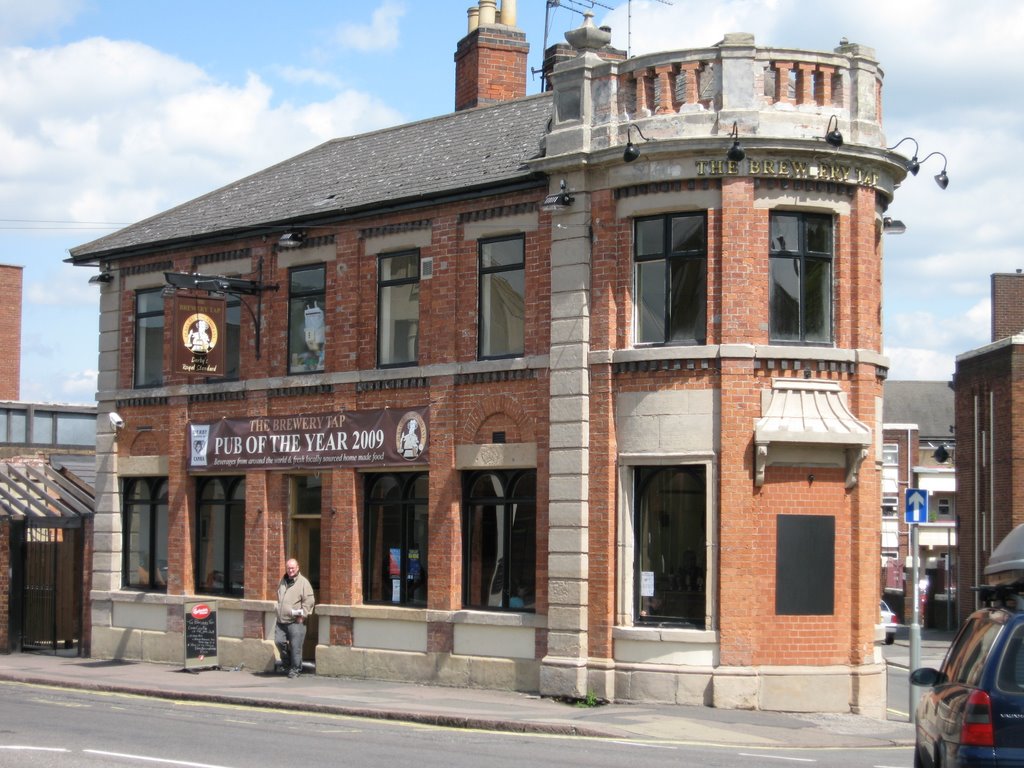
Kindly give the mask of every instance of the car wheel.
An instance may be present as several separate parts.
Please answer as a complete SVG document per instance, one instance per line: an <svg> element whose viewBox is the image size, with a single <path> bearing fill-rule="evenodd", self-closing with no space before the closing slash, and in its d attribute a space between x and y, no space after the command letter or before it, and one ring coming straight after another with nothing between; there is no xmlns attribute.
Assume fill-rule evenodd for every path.
<svg viewBox="0 0 1024 768"><path fill-rule="evenodd" d="M887 633L885 637L885 645L893 645L895 638L895 633Z"/></svg>

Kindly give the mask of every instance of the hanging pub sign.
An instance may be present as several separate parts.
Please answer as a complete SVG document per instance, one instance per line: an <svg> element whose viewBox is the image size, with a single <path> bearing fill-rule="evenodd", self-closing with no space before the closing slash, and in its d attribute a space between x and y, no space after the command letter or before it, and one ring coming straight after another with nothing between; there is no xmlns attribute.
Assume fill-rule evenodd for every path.
<svg viewBox="0 0 1024 768"><path fill-rule="evenodd" d="M389 409L333 412L287 416L270 416L250 418L226 418L213 422L188 422L189 440L188 470L196 472L242 469L274 469L336 467L394 467L428 462L429 407L402 410Z"/></svg>
<svg viewBox="0 0 1024 768"><path fill-rule="evenodd" d="M226 317L226 299L220 298L175 295L172 302L172 312L175 332L173 336L174 355L173 360L174 371L206 377L221 377L225 375Z"/></svg>

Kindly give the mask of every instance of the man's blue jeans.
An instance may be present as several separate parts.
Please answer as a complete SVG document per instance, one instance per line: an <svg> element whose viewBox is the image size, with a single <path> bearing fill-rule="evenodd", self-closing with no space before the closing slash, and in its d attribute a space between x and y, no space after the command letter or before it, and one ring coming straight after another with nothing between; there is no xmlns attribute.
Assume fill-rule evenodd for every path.
<svg viewBox="0 0 1024 768"><path fill-rule="evenodd" d="M283 666L297 673L302 671L302 652L304 640L306 633L306 624L295 622L284 624L278 622L275 628L275 643L278 649Z"/></svg>

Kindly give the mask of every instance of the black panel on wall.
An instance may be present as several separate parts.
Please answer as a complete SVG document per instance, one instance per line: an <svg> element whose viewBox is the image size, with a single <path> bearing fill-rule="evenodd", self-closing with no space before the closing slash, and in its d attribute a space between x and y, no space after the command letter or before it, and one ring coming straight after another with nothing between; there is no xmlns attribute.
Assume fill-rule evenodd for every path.
<svg viewBox="0 0 1024 768"><path fill-rule="evenodd" d="M780 515L777 520L776 615L832 615L834 611L835 557L835 520L834 516Z"/></svg>

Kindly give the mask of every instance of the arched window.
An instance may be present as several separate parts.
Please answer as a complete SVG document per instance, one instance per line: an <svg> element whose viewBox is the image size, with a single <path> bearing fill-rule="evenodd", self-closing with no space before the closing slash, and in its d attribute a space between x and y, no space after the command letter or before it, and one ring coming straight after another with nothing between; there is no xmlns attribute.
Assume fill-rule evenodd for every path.
<svg viewBox="0 0 1024 768"><path fill-rule="evenodd" d="M536 470L488 471L467 473L464 477L464 604L467 608L488 609L534 610L536 589Z"/></svg>
<svg viewBox="0 0 1024 768"><path fill-rule="evenodd" d="M389 473L366 475L365 513L366 555L365 559L364 600L368 603L393 603L424 607L427 603L428 565L428 473Z"/></svg>
<svg viewBox="0 0 1024 768"><path fill-rule="evenodd" d="M211 477L200 479L197 492L196 559L196 592L239 596L244 596L245 530L245 477Z"/></svg>
<svg viewBox="0 0 1024 768"><path fill-rule="evenodd" d="M125 586L149 590L166 590L167 580L168 517L167 480L161 477L134 477L125 479L123 489L123 512L122 533L123 537L122 582Z"/></svg>

